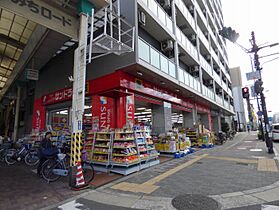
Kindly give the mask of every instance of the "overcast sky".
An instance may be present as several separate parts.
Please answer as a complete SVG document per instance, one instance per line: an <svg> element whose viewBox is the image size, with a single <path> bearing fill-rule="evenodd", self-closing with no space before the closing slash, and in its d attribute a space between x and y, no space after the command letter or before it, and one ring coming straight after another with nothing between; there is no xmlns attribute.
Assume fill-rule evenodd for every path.
<svg viewBox="0 0 279 210"><path fill-rule="evenodd" d="M238 32L240 36L237 42L246 48L252 48L249 40L251 37L251 31L255 31L256 42L258 46L271 44L279 42L279 26L278 22L279 18L279 0L222 0L224 19L225 26L230 26ZM279 57L279 54L269 57L260 59L263 69L262 74L264 85L265 94L266 96L267 110L272 111L269 115L271 116L275 112L279 112L279 59L270 62L264 63L265 62L275 58ZM237 46L227 41L229 60L229 66L232 67L240 66L242 71L242 80L244 86L252 85L253 81L247 81L245 73L251 72L251 64L249 56L245 53ZM261 56L273 53L279 53L279 45L274 47L261 50L258 54Z"/></svg>

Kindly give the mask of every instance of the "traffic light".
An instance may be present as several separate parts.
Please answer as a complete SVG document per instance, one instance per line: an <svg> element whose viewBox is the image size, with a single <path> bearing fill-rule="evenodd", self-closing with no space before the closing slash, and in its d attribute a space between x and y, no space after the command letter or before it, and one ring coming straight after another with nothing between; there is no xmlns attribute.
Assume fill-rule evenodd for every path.
<svg viewBox="0 0 279 210"><path fill-rule="evenodd" d="M219 35L220 35L225 38L234 43L235 43L239 36L239 33L238 33L230 27L224 27L220 30L219 31Z"/></svg>
<svg viewBox="0 0 279 210"><path fill-rule="evenodd" d="M257 95L261 93L262 92L264 88L262 87L263 83L261 80L256 80L254 84L254 88L255 92Z"/></svg>
<svg viewBox="0 0 279 210"><path fill-rule="evenodd" d="M249 97L249 88L247 87L243 87L242 90L242 94L243 98L244 98L248 99Z"/></svg>

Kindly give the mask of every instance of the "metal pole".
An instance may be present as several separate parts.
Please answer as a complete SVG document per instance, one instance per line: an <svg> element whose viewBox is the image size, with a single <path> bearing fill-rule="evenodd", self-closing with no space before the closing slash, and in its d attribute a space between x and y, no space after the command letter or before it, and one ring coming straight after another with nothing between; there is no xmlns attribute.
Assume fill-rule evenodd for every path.
<svg viewBox="0 0 279 210"><path fill-rule="evenodd" d="M264 134L263 132L262 134L263 138L266 142L266 145L268 149L268 153L274 153L273 148L273 143L269 136L268 131L269 133L269 125L267 111L266 107L265 98L262 90L260 93L260 94L262 110L264 118L265 130ZM259 71L260 77L260 81L262 80L261 73L261 69L259 61L258 51L263 48L258 48L258 46L256 44L255 36L254 31L252 31L251 36L252 37L251 41L252 47L251 52L254 53L254 63L256 71Z"/></svg>
<svg viewBox="0 0 279 210"><path fill-rule="evenodd" d="M20 103L21 87L19 86L17 86L17 92L16 107L15 120L14 125L14 129L13 142L16 142L18 134L18 129L19 119Z"/></svg>

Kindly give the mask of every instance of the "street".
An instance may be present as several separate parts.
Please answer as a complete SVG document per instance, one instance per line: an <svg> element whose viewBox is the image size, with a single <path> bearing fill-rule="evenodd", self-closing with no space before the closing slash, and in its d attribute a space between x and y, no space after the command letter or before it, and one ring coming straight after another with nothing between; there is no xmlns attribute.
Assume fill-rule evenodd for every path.
<svg viewBox="0 0 279 210"><path fill-rule="evenodd" d="M256 139L255 133L238 133L234 140L229 140L223 145L208 149L200 150L183 158L173 159L148 169L121 178L118 175L110 174L111 182L94 190L90 189L77 192L69 190L66 178L56 182L48 184L37 176L31 169L21 165L11 166L1 165L1 198L0 209L38 209L43 207L43 209L86 209L106 210L135 209L175 209L172 204L172 199L178 196L180 205L186 207L176 209L216 209L212 200L205 200L202 204L203 198L214 199L218 205L218 208L225 209L235 208L238 209L254 209L262 209L262 204L274 205L279 204L279 188L278 161L275 161L274 156L267 153L264 142ZM189 204L189 195L195 198L194 207ZM275 142L275 148L279 149L279 144ZM209 206L210 202L213 206Z"/></svg>
<svg viewBox="0 0 279 210"><path fill-rule="evenodd" d="M224 145L202 150L190 155L185 158L175 159L146 170L128 176L92 191L85 194L77 199L73 199L68 203L63 203L45 208L48 209L67 209L75 205L82 209L123 209L127 208L138 209L175 209L172 205L172 199L180 195L189 194L196 195L196 198L204 196L212 198L219 203L218 208L225 209L236 208L247 209L249 205L251 209L263 209L262 204L269 206L278 205L279 195L278 161L276 162L273 155L267 154L264 142L257 140L256 133L251 132L251 134L243 133L238 134L234 140L227 141ZM197 202L193 206L189 205L189 199L181 200L184 207L179 209L206 209L216 209L211 206ZM278 143L274 145L278 149Z"/></svg>

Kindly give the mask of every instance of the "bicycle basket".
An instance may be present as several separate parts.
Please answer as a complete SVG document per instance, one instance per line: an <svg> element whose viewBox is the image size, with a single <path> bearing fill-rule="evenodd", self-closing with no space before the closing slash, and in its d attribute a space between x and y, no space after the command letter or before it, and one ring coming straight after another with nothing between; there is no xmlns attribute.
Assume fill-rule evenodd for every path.
<svg viewBox="0 0 279 210"><path fill-rule="evenodd" d="M66 156L66 154L61 153L57 155L60 160L63 160Z"/></svg>

